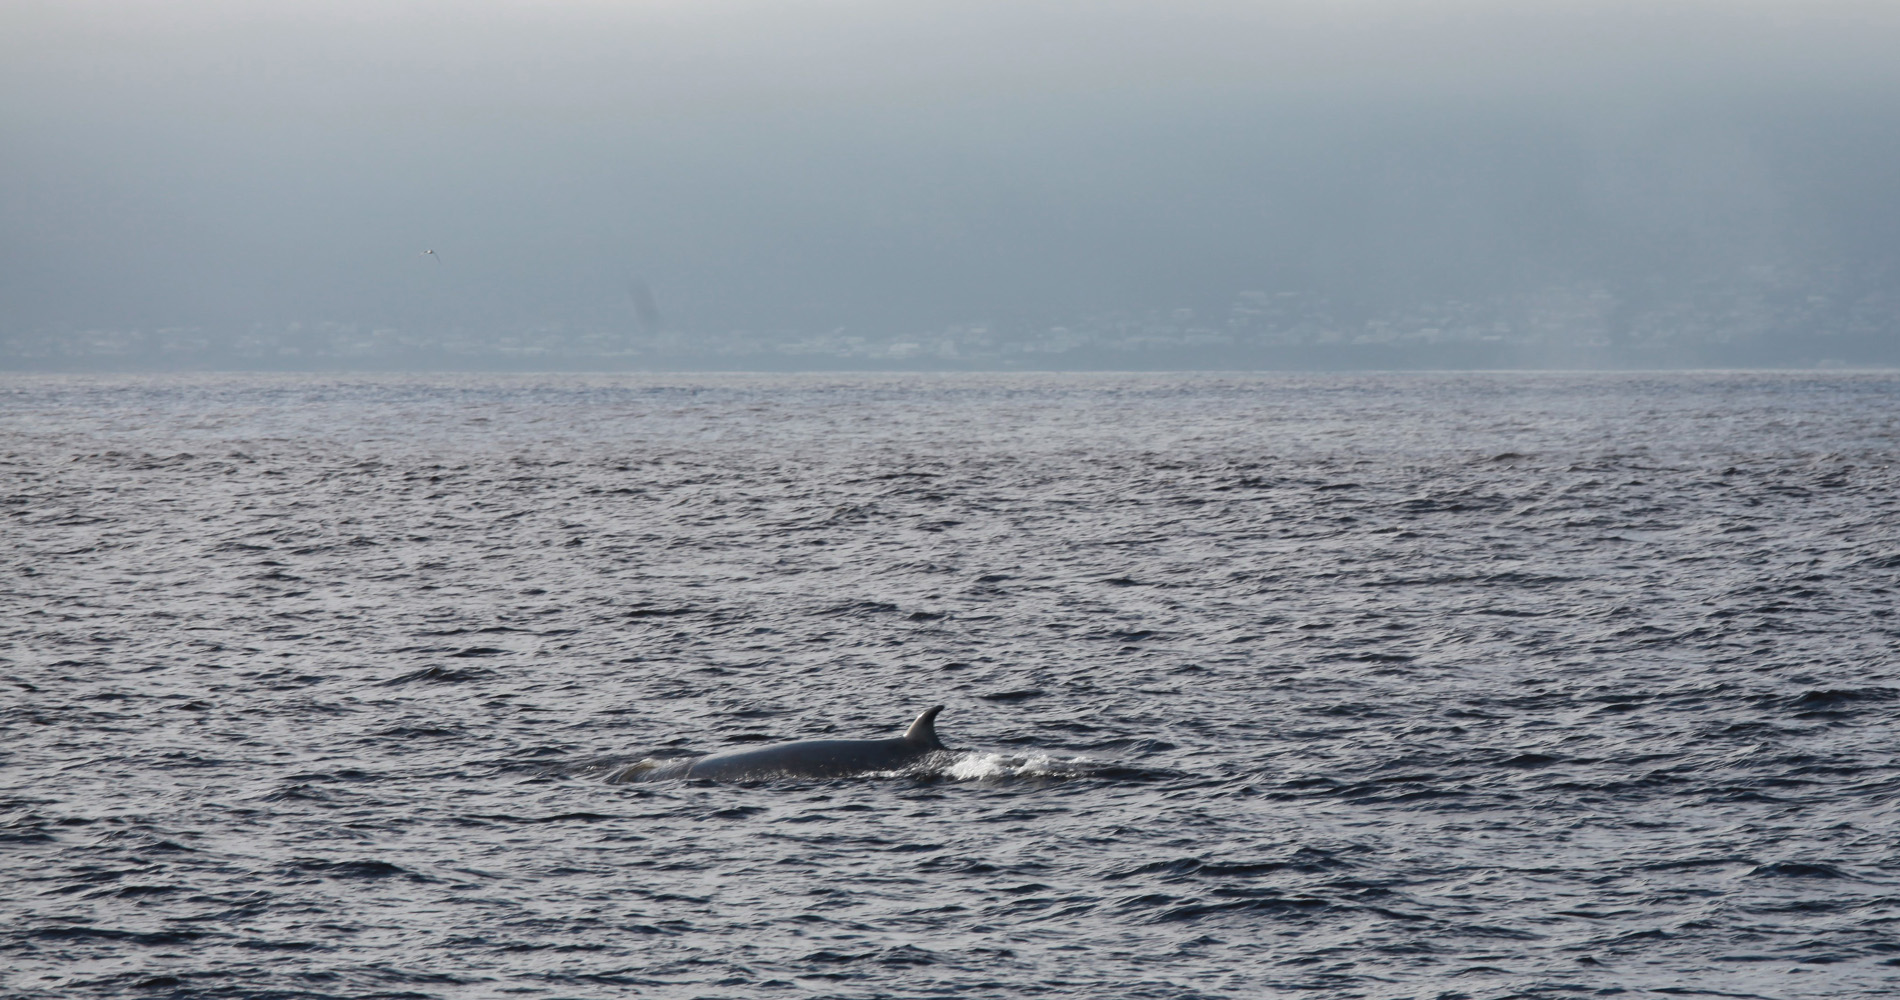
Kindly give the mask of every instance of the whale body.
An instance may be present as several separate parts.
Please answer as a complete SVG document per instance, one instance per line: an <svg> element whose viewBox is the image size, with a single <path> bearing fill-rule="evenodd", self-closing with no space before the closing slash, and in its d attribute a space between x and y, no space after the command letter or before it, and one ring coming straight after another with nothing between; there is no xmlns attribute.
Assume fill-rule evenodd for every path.
<svg viewBox="0 0 1900 1000"><path fill-rule="evenodd" d="M619 781L673 778L731 780L783 777L828 778L902 769L932 753L945 750L935 731L935 719L945 706L927 708L900 737L878 740L814 740L779 743L750 749L718 753L687 762L645 763L629 766L613 779Z"/></svg>

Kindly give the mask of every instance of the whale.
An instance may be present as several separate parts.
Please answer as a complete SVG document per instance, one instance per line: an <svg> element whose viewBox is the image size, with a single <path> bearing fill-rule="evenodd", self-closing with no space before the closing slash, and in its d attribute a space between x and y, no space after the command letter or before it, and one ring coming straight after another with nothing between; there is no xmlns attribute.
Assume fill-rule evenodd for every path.
<svg viewBox="0 0 1900 1000"><path fill-rule="evenodd" d="M675 778L726 781L779 778L832 778L899 770L945 749L936 732L935 721L944 705L928 708L913 721L901 737L871 740L812 740L778 743L749 749L717 753L688 761L642 762L623 769L611 780L618 782Z"/></svg>

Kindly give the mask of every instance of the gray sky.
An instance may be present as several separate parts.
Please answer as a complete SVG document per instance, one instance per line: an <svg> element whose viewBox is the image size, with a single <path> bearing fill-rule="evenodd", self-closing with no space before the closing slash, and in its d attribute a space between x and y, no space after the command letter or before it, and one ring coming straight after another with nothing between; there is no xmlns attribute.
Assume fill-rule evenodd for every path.
<svg viewBox="0 0 1900 1000"><path fill-rule="evenodd" d="M1527 3L1389 0L1289 3L797 0L696 2L321 4L12 0L0 17L0 331L340 323L497 336L542 325L641 331L628 288L644 281L665 324L684 332L845 330L878 337L982 320L1048 327L1127 310L1226 310L1244 290L1327 296L1338 324L1438 300L1534 296L1549 288L1604 288L1623 311L1651 309L1774 267L1787 294L1879 281L1900 254L1900 5L1885 2Z"/></svg>

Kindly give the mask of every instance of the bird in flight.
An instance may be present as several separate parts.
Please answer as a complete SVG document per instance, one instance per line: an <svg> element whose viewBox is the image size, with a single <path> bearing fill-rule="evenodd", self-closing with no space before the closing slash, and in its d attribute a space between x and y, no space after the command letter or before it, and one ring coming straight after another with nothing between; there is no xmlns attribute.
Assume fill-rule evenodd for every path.
<svg viewBox="0 0 1900 1000"><path fill-rule="evenodd" d="M418 256L429 256L434 260L439 261L439 257L433 249L428 249L421 252Z"/></svg>

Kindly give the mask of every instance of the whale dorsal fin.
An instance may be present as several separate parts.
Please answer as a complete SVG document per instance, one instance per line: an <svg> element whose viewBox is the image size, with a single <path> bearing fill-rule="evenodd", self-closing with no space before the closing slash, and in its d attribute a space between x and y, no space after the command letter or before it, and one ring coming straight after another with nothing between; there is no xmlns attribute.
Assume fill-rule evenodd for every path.
<svg viewBox="0 0 1900 1000"><path fill-rule="evenodd" d="M926 710L914 721L904 735L903 739L907 744L937 750L945 749L935 730L935 719L945 706L939 705Z"/></svg>

